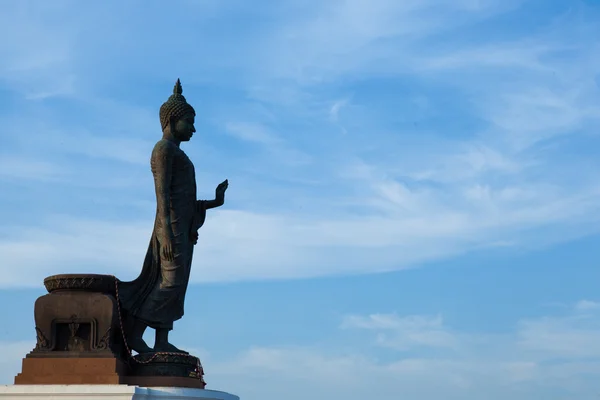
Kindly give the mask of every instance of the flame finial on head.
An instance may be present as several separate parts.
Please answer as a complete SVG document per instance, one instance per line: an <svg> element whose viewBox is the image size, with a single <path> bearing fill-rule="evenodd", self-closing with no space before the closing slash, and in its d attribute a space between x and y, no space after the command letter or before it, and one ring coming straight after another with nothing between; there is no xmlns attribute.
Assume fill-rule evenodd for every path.
<svg viewBox="0 0 600 400"><path fill-rule="evenodd" d="M173 94L177 94L182 95L182 88L181 83L179 78L178 78L175 85L173 90Z"/></svg>

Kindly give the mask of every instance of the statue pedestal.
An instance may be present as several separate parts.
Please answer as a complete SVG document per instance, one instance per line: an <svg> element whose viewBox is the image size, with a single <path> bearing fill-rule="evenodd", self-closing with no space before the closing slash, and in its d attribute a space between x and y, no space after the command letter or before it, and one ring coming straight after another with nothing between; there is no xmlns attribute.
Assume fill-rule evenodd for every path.
<svg viewBox="0 0 600 400"><path fill-rule="evenodd" d="M23 385L27 386L34 385L78 385L98 384L102 385L130 383L125 381L126 377L127 366L119 360L114 358L37 358L27 357L23 359L22 372L15 377L14 383L17 385Z"/></svg>
<svg viewBox="0 0 600 400"><path fill-rule="evenodd" d="M223 392L203 389L160 387L150 388L146 387L122 385L5 385L0 387L0 400L41 400L56 399L87 400L91 398L99 400L141 400L164 399L193 400L239 400L238 396Z"/></svg>
<svg viewBox="0 0 600 400"><path fill-rule="evenodd" d="M199 359L189 354L169 353L157 353L137 355L133 357L129 355L122 330L124 326L118 300L116 277L108 275L82 274L67 274L48 277L43 281L49 293L36 299L34 311L37 346L23 359L22 370L15 378L15 385L128 385L140 387L173 387L196 389L205 389L203 370Z"/></svg>
<svg viewBox="0 0 600 400"><path fill-rule="evenodd" d="M201 374L189 371L195 367L195 357L186 355L164 355L160 354L153 360L149 356L140 358L147 363L132 365L135 373L131 374L132 366L116 358L102 357L83 357L79 354L66 352L52 357L38 357L29 353L23 360L22 372L17 375L14 381L15 385L29 386L34 385L77 385L81 386L96 385L108 385L123 384L142 387L175 387L197 389L204 389L206 384Z"/></svg>

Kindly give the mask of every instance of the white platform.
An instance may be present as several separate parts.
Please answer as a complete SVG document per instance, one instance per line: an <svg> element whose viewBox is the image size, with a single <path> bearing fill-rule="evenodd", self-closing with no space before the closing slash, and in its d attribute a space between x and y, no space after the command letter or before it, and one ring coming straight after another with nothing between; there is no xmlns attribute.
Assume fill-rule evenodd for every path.
<svg viewBox="0 0 600 400"><path fill-rule="evenodd" d="M151 388L123 385L0 385L0 400L31 400L54 399L87 400L91 399L96 400L150 400L154 399L169 400L239 400L238 396L223 392L210 390L184 388L158 387Z"/></svg>

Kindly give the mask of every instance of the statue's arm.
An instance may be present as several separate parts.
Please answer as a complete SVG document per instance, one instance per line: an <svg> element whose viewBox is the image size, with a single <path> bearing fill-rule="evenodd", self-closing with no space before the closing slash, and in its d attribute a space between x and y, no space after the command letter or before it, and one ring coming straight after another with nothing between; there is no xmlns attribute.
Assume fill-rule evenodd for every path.
<svg viewBox="0 0 600 400"><path fill-rule="evenodd" d="M196 203L195 218L195 222L194 226L196 231L193 237L194 244L196 244L198 237L197 231L204 223L206 216L206 210L209 209L222 206L224 203L225 192L228 186L228 181L226 180L218 185L215 191L215 199L211 200L197 200Z"/></svg>
<svg viewBox="0 0 600 400"><path fill-rule="evenodd" d="M170 210L170 190L173 168L174 149L170 146L168 142L160 142L155 148L152 156L153 172L155 183L155 187L157 202L157 211L161 226L163 230L162 235L163 238L173 238Z"/></svg>
<svg viewBox="0 0 600 400"><path fill-rule="evenodd" d="M206 210L222 206L224 203L224 199L218 199L216 198L212 200L199 200L203 202L204 202L204 209Z"/></svg>
<svg viewBox="0 0 600 400"><path fill-rule="evenodd" d="M197 206L201 206L205 210L218 207L224 205L225 197L225 193L228 187L228 180L223 181L225 182L220 183L217 187L215 191L215 199L211 200L202 200L198 201Z"/></svg>

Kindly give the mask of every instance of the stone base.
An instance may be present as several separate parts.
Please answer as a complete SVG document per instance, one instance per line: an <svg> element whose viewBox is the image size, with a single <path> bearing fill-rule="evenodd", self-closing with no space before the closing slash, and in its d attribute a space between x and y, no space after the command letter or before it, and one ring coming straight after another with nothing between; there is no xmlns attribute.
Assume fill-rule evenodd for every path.
<svg viewBox="0 0 600 400"><path fill-rule="evenodd" d="M152 382L156 379L161 380L170 379L179 377L177 381L193 383L193 386L185 385L183 386L205 389L205 383L203 377L204 373L200 361L197 357L187 354L165 353L159 353L155 354L150 353L135 355L130 363L130 375L136 379L135 384L141 386L181 386L177 385L138 384L138 379L149 378L144 381Z"/></svg>
<svg viewBox="0 0 600 400"><path fill-rule="evenodd" d="M22 372L15 377L15 385L59 384L63 385L99 384L120 384L127 383L125 377L127 374L127 365L121 361L115 358L34 358L27 357L23 359Z"/></svg>
<svg viewBox="0 0 600 400"><path fill-rule="evenodd" d="M175 388L167 387L153 388L123 385L60 385L10 385L0 386L0 400L43 400L54 399L87 400L91 398L98 400L141 400L164 399L193 400L241 400L238 396L223 392L210 390L183 388Z"/></svg>
<svg viewBox="0 0 600 400"><path fill-rule="evenodd" d="M54 358L44 357L25 357L23 361L22 372L15 377L15 385L107 385L124 384L145 387L171 387L205 389L205 383L202 377L174 376L136 376L130 374L131 370L126 363L116 358L80 357L58 357Z"/></svg>

